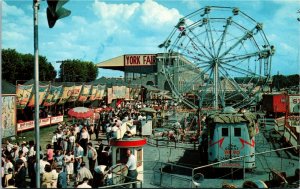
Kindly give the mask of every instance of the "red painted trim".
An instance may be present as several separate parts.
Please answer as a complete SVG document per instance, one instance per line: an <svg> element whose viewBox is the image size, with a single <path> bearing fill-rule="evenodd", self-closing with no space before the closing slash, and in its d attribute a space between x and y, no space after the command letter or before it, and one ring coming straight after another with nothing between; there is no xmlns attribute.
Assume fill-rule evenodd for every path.
<svg viewBox="0 0 300 189"><path fill-rule="evenodd" d="M146 139L138 139L136 140L110 140L110 144L111 146L124 147L140 147L145 145L146 143Z"/></svg>

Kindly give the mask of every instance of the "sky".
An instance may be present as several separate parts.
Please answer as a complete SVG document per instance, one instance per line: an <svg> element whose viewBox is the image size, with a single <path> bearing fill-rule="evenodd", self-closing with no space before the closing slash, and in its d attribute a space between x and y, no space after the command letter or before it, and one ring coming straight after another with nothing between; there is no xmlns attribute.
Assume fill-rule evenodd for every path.
<svg viewBox="0 0 300 189"><path fill-rule="evenodd" d="M50 29L48 26L46 13L47 1L40 1L40 7L38 15L39 23L39 54L47 57L48 61L58 70L60 65L56 61L68 59L77 59L85 61L91 61L96 64L103 61L125 54L147 54L164 52L158 46L166 39L180 18L206 6L224 6L237 7L242 11L257 21L263 23L263 29L270 44L275 46L276 52L272 59L272 75L279 73L285 75L296 74L300 73L299 65L300 37L300 24L297 20L300 16L300 1L294 0L264 0L238 1L220 0L216 1L212 0L207 1L187 0L147 0L143 1L91 0L70 0L63 7L72 11L70 16L57 21L54 27ZM11 48L16 50L21 53L29 53L33 54L33 15L32 0L0 0L2 4L2 48ZM123 75L122 72L110 70L100 69L98 77L118 77Z"/></svg>

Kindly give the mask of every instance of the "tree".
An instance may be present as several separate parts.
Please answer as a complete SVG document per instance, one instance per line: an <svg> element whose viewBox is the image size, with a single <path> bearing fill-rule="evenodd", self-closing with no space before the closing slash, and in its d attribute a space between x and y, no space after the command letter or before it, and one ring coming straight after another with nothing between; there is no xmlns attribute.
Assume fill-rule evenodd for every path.
<svg viewBox="0 0 300 189"><path fill-rule="evenodd" d="M4 79L11 83L15 83L18 80L29 80L34 78L34 56L31 54L23 54L19 53L14 49L3 49L2 52L2 67L3 79ZM51 63L47 61L46 57L42 56L39 56L39 74L40 80L46 81L50 81L55 79L56 75L56 72L54 68L51 64Z"/></svg>
<svg viewBox="0 0 300 189"><path fill-rule="evenodd" d="M71 82L88 82L92 81L96 79L98 75L98 68L91 62L85 61L81 61L77 59L69 60L70 59L62 61L60 68L59 74L60 78L63 78L62 81Z"/></svg>
<svg viewBox="0 0 300 189"><path fill-rule="evenodd" d="M23 68L21 55L14 49L3 49L2 52L2 74L3 79L11 83L15 83L18 79L18 75L19 75L23 72L19 72L24 69Z"/></svg>

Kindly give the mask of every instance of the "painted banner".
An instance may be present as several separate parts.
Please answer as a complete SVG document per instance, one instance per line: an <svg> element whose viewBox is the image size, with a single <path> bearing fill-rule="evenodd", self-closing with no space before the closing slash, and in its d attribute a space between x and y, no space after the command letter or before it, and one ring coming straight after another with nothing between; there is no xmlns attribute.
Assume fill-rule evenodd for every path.
<svg viewBox="0 0 300 189"><path fill-rule="evenodd" d="M113 95L112 88L107 88L107 103L110 104L111 104L111 103L113 99Z"/></svg>
<svg viewBox="0 0 300 189"><path fill-rule="evenodd" d="M2 115L1 128L2 138L13 136L16 134L16 96L14 95L2 95L1 102L2 111Z"/></svg>
<svg viewBox="0 0 300 189"><path fill-rule="evenodd" d="M128 100L130 99L130 88L128 88L126 87L125 99Z"/></svg>
<svg viewBox="0 0 300 189"><path fill-rule="evenodd" d="M98 85L94 86L92 86L91 94L89 99L90 101L94 101L97 93L98 91Z"/></svg>
<svg viewBox="0 0 300 189"><path fill-rule="evenodd" d="M19 85L21 84L17 85L16 90L16 104L18 109L24 109L27 105L31 96L31 94L33 89L33 85Z"/></svg>
<svg viewBox="0 0 300 189"><path fill-rule="evenodd" d="M63 104L68 101L68 100L72 94L73 92L73 86L69 87L65 87L63 88L63 92L61 97L58 103L59 104Z"/></svg>
<svg viewBox="0 0 300 189"><path fill-rule="evenodd" d="M89 96L91 91L91 87L93 86L90 85L84 85L81 92L80 97L79 95L78 101L84 102L87 101L87 100Z"/></svg>
<svg viewBox="0 0 300 189"><path fill-rule="evenodd" d="M113 95L113 99L122 99L126 98L126 86L113 86L112 89Z"/></svg>
<svg viewBox="0 0 300 189"><path fill-rule="evenodd" d="M300 95L290 95L289 98L289 109L290 113L300 113Z"/></svg>
<svg viewBox="0 0 300 189"><path fill-rule="evenodd" d="M49 85L47 85L43 86L39 85L39 105L41 105L45 98L48 93ZM33 107L35 103L35 92L33 92L29 102L27 106L29 107Z"/></svg>
<svg viewBox="0 0 300 189"><path fill-rule="evenodd" d="M96 95L95 94L95 99L103 99L105 93L106 85L98 85L98 89Z"/></svg>
<svg viewBox="0 0 300 189"><path fill-rule="evenodd" d="M82 85L78 86L75 86L73 87L73 91L69 99L68 98L68 102L74 102L78 100L82 87Z"/></svg>
<svg viewBox="0 0 300 189"><path fill-rule="evenodd" d="M140 92L140 88L130 88L129 97L131 99L138 99L138 97Z"/></svg>
<svg viewBox="0 0 300 189"><path fill-rule="evenodd" d="M61 97L63 91L61 90L63 89L62 85L60 86L52 86L51 84L49 92L43 104L45 106L51 106L55 104L56 104L57 100Z"/></svg>

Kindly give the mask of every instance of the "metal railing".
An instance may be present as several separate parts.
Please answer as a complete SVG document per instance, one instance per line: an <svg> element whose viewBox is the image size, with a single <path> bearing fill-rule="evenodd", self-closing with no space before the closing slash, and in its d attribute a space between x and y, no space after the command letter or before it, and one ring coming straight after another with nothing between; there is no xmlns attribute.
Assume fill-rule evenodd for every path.
<svg viewBox="0 0 300 189"><path fill-rule="evenodd" d="M235 157L230 159L228 159L214 163L209 164L198 167L192 169L192 179L197 173L201 173L201 171L199 170L204 169L210 167L214 167L219 165L223 163L230 162L234 162L232 161L239 162L243 162L243 166L239 169L243 169L243 178L244 180L247 179L246 175L245 158L250 157L254 155L257 157L261 155L263 156L263 155L275 152L277 153L278 152L287 150L292 149L296 147L299 147L300 145L296 146L295 146L283 148L272 150L270 150L262 152L250 154L242 156ZM283 167L283 159L282 156L280 162L275 162L279 165L278 166L280 165L279 169L282 169ZM270 167L267 165L264 166L268 166L267 167L265 171L271 171L271 167ZM224 175L221 177L218 178L221 179L229 175ZM291 168L295 165L291 164ZM233 174L233 172L232 172L228 174Z"/></svg>

